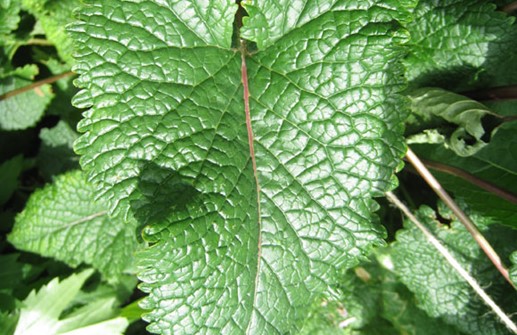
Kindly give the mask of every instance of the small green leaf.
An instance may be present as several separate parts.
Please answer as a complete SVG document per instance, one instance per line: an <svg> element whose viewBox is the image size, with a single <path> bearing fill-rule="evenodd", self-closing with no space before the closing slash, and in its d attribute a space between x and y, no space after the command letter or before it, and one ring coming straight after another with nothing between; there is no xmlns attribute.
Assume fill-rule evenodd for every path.
<svg viewBox="0 0 517 335"><path fill-rule="evenodd" d="M20 12L21 8L19 0L0 0L0 78L2 78L13 69L10 63L15 52L20 43L17 38L13 33L18 27L20 20Z"/></svg>
<svg viewBox="0 0 517 335"><path fill-rule="evenodd" d="M115 299L105 299L80 307L70 314L63 318L62 314L79 292L87 278L94 272L87 270L78 274L74 274L61 281L56 277L37 292L33 290L23 302L24 306L21 310L19 319L14 335L84 335L88 334L121 335L129 323L122 317L114 318L115 311L113 307Z"/></svg>
<svg viewBox="0 0 517 335"><path fill-rule="evenodd" d="M43 29L48 40L51 43L55 46L61 58L69 64L73 64L74 60L72 56L73 54L73 43L65 29L66 25L73 21L73 11L81 5L81 0L62 0L58 1L40 0L23 0L22 3L23 8L34 15Z"/></svg>
<svg viewBox="0 0 517 335"><path fill-rule="evenodd" d="M0 45L3 45L4 40L6 36L16 29L20 20L19 14L20 8L19 0L1 0L0 3Z"/></svg>
<svg viewBox="0 0 517 335"><path fill-rule="evenodd" d="M0 255L0 290L6 290L11 292L24 276L24 265L18 262L19 254L7 254L5 255Z"/></svg>
<svg viewBox="0 0 517 335"><path fill-rule="evenodd" d="M126 306L121 310L120 315L121 316L127 319L131 323L133 322L141 319L143 314L147 311L143 309L138 305L142 302L143 298L138 300L137 300Z"/></svg>
<svg viewBox="0 0 517 335"><path fill-rule="evenodd" d="M47 106L54 96L50 85L43 85L23 93L1 100L0 101L0 129L5 130L19 130L33 127L42 117ZM8 76L0 79L0 95L22 87L30 85L38 71L37 65L28 65L23 68L16 69Z"/></svg>
<svg viewBox="0 0 517 335"><path fill-rule="evenodd" d="M516 251L512 253L510 258L513 265L512 266L510 269L510 278L516 287L517 285L517 251Z"/></svg>
<svg viewBox="0 0 517 335"><path fill-rule="evenodd" d="M18 314L15 312L6 312L0 311L0 328L3 332L2 335L10 335L14 334L18 320Z"/></svg>
<svg viewBox="0 0 517 335"><path fill-rule="evenodd" d="M411 108L413 115L417 120L412 121L420 131L428 132L434 129L443 136L446 147L452 149L458 156L471 156L483 148L487 143L481 139L485 134L482 123L482 118L488 115L496 116L487 107L480 103L458 94L438 88L421 88L411 91L408 95L411 101ZM422 136L419 134L411 136L407 139L408 143L421 143Z"/></svg>
<svg viewBox="0 0 517 335"><path fill-rule="evenodd" d="M432 317L437 317L466 334L495 335L511 334L474 292L470 286L462 279L428 241L417 227L410 222L406 222L404 229L397 234L397 241L392 248L392 258L395 272L403 283L414 293L418 300L418 305ZM434 211L427 207L422 207L417 213L419 218L442 242L462 265L480 284L504 311L510 316L517 311L517 302L514 289L508 285L486 257L469 233L459 222L452 220L450 226L440 224ZM487 219L470 212L470 217L476 224L482 233L491 243L500 255L508 255L514 247L514 243L517 239L517 231L497 225L487 225ZM440 215L442 219L452 219L452 213L441 206Z"/></svg>
<svg viewBox="0 0 517 335"><path fill-rule="evenodd" d="M326 298L321 300L316 300L309 313L298 335L345 335L349 334L343 326L343 322L346 322L348 316L340 303L335 301L328 301Z"/></svg>
<svg viewBox="0 0 517 335"><path fill-rule="evenodd" d="M32 194L23 212L16 217L16 222L12 232L8 237L9 241L19 249L33 252L62 261L74 267L82 263L90 264L100 271L108 280L116 280L132 262L133 254L137 244L135 234L135 220L126 221L119 217L110 217L107 213L106 205L98 201L93 201L95 190L86 180L82 172L78 171L72 171L56 178L54 183Z"/></svg>
<svg viewBox="0 0 517 335"><path fill-rule="evenodd" d="M437 334L444 335L460 335L464 334L447 324L440 319L431 317L419 308L417 306L418 298L403 285L392 272L384 272L384 279L382 285L382 317L390 321L399 332L399 334L416 335L433 335Z"/></svg>
<svg viewBox="0 0 517 335"><path fill-rule="evenodd" d="M73 298L80 290L86 280L94 272L91 270L86 270L79 274L75 274L60 282L58 278L54 279L38 291L32 291L27 298L23 301L24 307L21 311L18 323L16 329L15 335L42 334L53 334L60 315L73 299Z"/></svg>

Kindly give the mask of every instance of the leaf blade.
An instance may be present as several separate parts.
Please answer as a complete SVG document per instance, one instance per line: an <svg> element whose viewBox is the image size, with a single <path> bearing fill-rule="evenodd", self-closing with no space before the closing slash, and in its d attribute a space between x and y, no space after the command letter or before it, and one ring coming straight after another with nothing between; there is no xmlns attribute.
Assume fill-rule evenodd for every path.
<svg viewBox="0 0 517 335"><path fill-rule="evenodd" d="M251 114L255 137L258 185L255 181L249 150L241 82L241 58L238 51L213 45L215 40L198 36L181 20L169 24L160 38L140 28L147 26L142 10L129 3L114 14L113 3L108 1L82 11L82 21L71 28L80 44L76 69L82 74L78 82L84 89L74 100L79 107L92 107L79 126L83 134L76 144L82 164L113 210L133 214L145 228L144 237L152 245L138 254L142 290L149 294L142 306L152 310L144 318L151 322L149 330L159 333L282 333L292 331L306 313L314 296L327 291L335 278L338 266L352 266L376 244L381 244L382 230L371 213L377 206L371 198L395 186L394 171L399 167L403 149L400 121L405 117L405 106L398 93L402 88L399 45L406 38L394 21L401 12L407 14L407 8L399 6L400 11L367 8L357 14L342 1L335 11L324 13L304 31L291 31L264 50L245 55L250 78ZM311 45L315 58L305 63L315 87L303 82L303 67L289 59L289 46L295 46L300 38ZM318 51L321 27L330 32L329 45ZM120 23L129 13L135 13L127 23L133 27L131 39ZM160 8L159 19L167 14L177 18L172 1L169 8ZM354 72L353 66L362 59L348 51L354 49L367 60ZM327 77L333 69L350 88ZM286 114L289 99L298 103L295 114ZM97 26L111 26L113 37L98 31ZM296 125L298 117L308 117L306 124ZM175 33L185 32L185 40L177 40ZM282 106L273 107L276 98L283 98ZM346 23L352 15L354 25L350 30ZM216 30L224 33L232 23L228 18L226 28ZM316 74L319 66L325 71L323 77ZM370 100L371 106L358 101ZM145 72L139 66L146 63Z"/></svg>
<svg viewBox="0 0 517 335"><path fill-rule="evenodd" d="M107 214L106 205L101 202L91 202L94 195L94 188L87 182L82 172L75 170L57 177L55 183L35 192L31 197L25 209L17 216L13 230L8 236L9 241L19 249L34 252L44 256L55 258L75 267L82 263L91 264L103 274L109 281L115 281L129 265L137 245L136 237L134 235L135 221L124 221L120 217L110 218Z"/></svg>
<svg viewBox="0 0 517 335"><path fill-rule="evenodd" d="M433 247L425 239L422 233L413 225L409 225L397 234L397 241L392 247L391 253L395 272L419 300L419 307L432 317L439 317L444 321L464 333L493 334L507 334L511 333L493 313L487 313L488 307L477 295L472 294L472 289L460 275L454 271L444 258L437 258ZM441 224L437 219L437 214L430 207L422 206L416 215L442 242L460 263L462 267L478 280L484 289L508 315L512 315L517 307L513 298L514 291L486 259L484 254L465 228L455 219L450 210L439 204L439 213L442 218L451 221L449 226ZM512 249L510 241L515 240L516 230L490 224L490 219L469 212L471 219L475 222L482 233L489 239L496 250L501 255L508 254Z"/></svg>

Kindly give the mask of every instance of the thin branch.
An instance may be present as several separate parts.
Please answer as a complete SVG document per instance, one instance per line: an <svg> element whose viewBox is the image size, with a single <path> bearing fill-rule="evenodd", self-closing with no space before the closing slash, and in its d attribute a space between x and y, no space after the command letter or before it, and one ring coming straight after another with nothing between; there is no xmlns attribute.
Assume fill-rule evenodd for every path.
<svg viewBox="0 0 517 335"><path fill-rule="evenodd" d="M35 45L46 46L50 46L54 45L53 43L45 39L39 38L31 38L33 39L29 39L26 43L28 45Z"/></svg>
<svg viewBox="0 0 517 335"><path fill-rule="evenodd" d="M415 168L420 175L452 211L458 219L466 228L497 269L510 284L515 288L514 283L510 280L508 271L502 262L499 256L482 234L479 231L469 218L459 207L456 203L449 195L436 179L413 152L409 147L406 156L408 160Z"/></svg>
<svg viewBox="0 0 517 335"><path fill-rule="evenodd" d="M501 10L507 13L510 13L516 10L517 10L517 1L510 3L502 7Z"/></svg>
<svg viewBox="0 0 517 335"><path fill-rule="evenodd" d="M478 282L468 273L446 248L411 212L393 193L387 191L386 195L389 201L396 205L422 232L430 243L433 245L446 260L457 272L474 290L478 295L491 309L498 317L513 333L517 334L517 326L492 299L482 288Z"/></svg>
<svg viewBox="0 0 517 335"><path fill-rule="evenodd" d="M19 94L21 94L41 86L45 84L50 84L55 82L66 77L72 76L76 74L72 71L70 71L61 74L44 79L33 83L27 86L22 87L5 93L1 95L0 96L0 101L10 98Z"/></svg>
<svg viewBox="0 0 517 335"><path fill-rule="evenodd" d="M514 194L498 187L498 186L481 179L461 169L451 166L432 161L421 159L425 166L434 170L442 172L458 177L467 181L487 191L496 195L501 198L506 200L516 205L517 205L517 196Z"/></svg>
<svg viewBox="0 0 517 335"><path fill-rule="evenodd" d="M478 90L465 92L461 93L463 95L475 100L481 101L496 100L500 100L517 99L517 85L508 85L510 86L505 86L489 88Z"/></svg>

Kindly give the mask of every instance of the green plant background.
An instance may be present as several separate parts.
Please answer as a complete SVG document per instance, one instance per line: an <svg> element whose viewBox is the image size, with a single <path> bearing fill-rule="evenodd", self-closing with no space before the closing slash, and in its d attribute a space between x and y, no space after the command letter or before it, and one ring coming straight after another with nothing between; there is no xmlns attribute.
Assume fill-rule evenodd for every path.
<svg viewBox="0 0 517 335"><path fill-rule="evenodd" d="M517 310L516 290L505 282L454 216L402 160L406 144L434 167L437 178L467 212L510 269L510 278L517 283L516 218L517 146L517 29L509 1L446 0L364 1L243 1L245 17L233 1L205 4L201 1L0 0L0 95L61 74L63 78L0 100L0 334L295 334L511 334L410 223L382 197L392 189L443 242L514 321ZM243 96L240 38L247 40L246 60L255 148L256 170L249 153ZM506 198L478 186L480 179L509 194ZM496 88L505 86L509 94L499 97Z"/></svg>

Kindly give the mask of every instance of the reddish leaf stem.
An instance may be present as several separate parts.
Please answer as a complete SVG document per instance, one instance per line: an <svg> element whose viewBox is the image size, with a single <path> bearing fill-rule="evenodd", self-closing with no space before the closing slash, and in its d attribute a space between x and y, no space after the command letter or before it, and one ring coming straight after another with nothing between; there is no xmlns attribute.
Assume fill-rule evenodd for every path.
<svg viewBox="0 0 517 335"><path fill-rule="evenodd" d="M516 205L517 205L517 196L514 194L502 189L495 185L479 178L461 169L451 166L432 161L421 159L425 166L434 170L442 172L458 177L471 183L487 191L496 195L501 198L506 200Z"/></svg>
<svg viewBox="0 0 517 335"><path fill-rule="evenodd" d="M459 207L456 203L450 196L417 156L413 152L409 147L406 155L407 159L411 163L421 176L435 192L453 212L457 218L466 228L473 237L477 243L505 279L509 282L511 286L515 288L514 283L510 280L508 270L502 262L499 256L490 244L480 232L474 224L464 212Z"/></svg>
<svg viewBox="0 0 517 335"><path fill-rule="evenodd" d="M27 86L22 87L5 93L1 95L0 96L0 101L10 98L19 94L21 94L46 84L50 84L69 76L75 75L75 73L71 71L69 71L64 73L44 79L33 83Z"/></svg>
<svg viewBox="0 0 517 335"><path fill-rule="evenodd" d="M247 70L244 42L242 42L243 44L241 52L241 70L243 89L243 95L245 112L247 132L248 136L249 150L253 166L253 170L257 184L257 188L259 191L259 185L258 181L255 155L254 144L254 136L251 121L249 101L249 87L248 83Z"/></svg>
<svg viewBox="0 0 517 335"><path fill-rule="evenodd" d="M254 137L251 120L249 98L249 89L246 60L246 46L245 41L241 40L241 46L240 50L241 54L241 75L243 87L243 91L244 107L250 155L252 163L253 171L256 184L257 202L258 237L257 240L257 265L256 269L253 302L253 306L256 303L258 287L260 275L260 266L262 250L261 249L262 244L261 235L261 229L260 188L258 177L254 145ZM246 330L246 334L250 333L250 327L252 327L252 322L250 321L248 325L248 329Z"/></svg>
<svg viewBox="0 0 517 335"><path fill-rule="evenodd" d="M517 10L517 1L515 1L513 2L508 4L502 7L501 10L507 13L510 13L516 10Z"/></svg>
<svg viewBox="0 0 517 335"><path fill-rule="evenodd" d="M387 191L386 195L389 201L396 205L417 227L424 235L427 239L438 251L455 270L474 290L478 295L492 310L498 317L513 333L517 333L517 327L507 314L501 309L483 289L480 285L463 267L454 257L449 251L411 212L408 207L403 204L393 193Z"/></svg>
<svg viewBox="0 0 517 335"><path fill-rule="evenodd" d="M506 100L517 99L517 85L508 85L510 86L505 86L489 88L479 90L464 92L460 94L467 96L472 99L480 101L499 100Z"/></svg>

